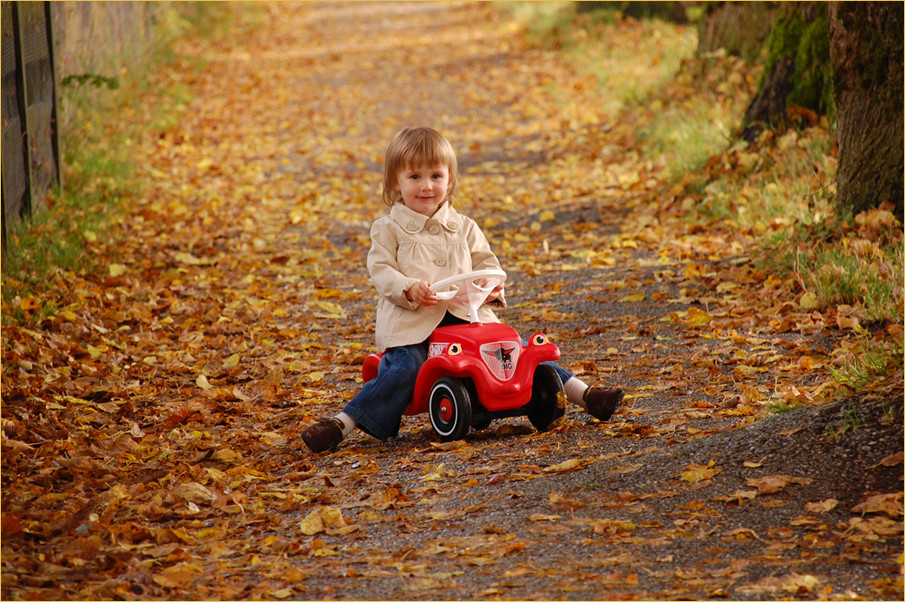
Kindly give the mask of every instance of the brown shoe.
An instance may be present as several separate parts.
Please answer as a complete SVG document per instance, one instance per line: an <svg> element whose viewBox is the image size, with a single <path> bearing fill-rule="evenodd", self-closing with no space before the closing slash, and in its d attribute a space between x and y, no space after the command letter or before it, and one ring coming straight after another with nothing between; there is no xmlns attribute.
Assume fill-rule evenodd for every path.
<svg viewBox="0 0 905 602"><path fill-rule="evenodd" d="M334 449L342 442L343 438L342 428L337 423L334 419L330 419L324 418L317 421L303 430L301 436L304 442L309 448L313 452L317 453Z"/></svg>
<svg viewBox="0 0 905 602"><path fill-rule="evenodd" d="M583 397L588 413L594 417L602 421L608 420L618 408L624 397L624 391L619 388L615 388L605 389L601 387L591 387L585 390Z"/></svg>

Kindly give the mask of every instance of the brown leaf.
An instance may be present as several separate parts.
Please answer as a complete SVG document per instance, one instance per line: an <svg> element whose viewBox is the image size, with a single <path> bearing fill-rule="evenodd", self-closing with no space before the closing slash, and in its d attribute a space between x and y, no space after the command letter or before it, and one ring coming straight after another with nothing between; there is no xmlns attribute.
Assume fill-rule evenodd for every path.
<svg viewBox="0 0 905 602"><path fill-rule="evenodd" d="M789 484L800 484L804 485L812 483L813 479L805 477L799 477L784 475L776 475L759 478L750 478L745 481L747 485L758 489L758 494L765 495L780 492Z"/></svg>
<svg viewBox="0 0 905 602"><path fill-rule="evenodd" d="M880 494L874 495L852 508L852 512L864 514L869 513L884 513L893 518L903 516L903 492Z"/></svg>

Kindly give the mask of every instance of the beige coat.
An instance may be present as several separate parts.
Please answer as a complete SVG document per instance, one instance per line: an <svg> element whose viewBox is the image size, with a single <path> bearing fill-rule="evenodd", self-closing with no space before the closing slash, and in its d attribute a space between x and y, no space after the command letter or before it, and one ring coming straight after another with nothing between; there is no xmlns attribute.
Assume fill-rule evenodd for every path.
<svg viewBox="0 0 905 602"><path fill-rule="evenodd" d="M463 312L443 301L434 306L415 307L405 296L405 291L418 281L433 283L448 277L480 269L500 268L499 262L482 231L472 219L459 214L446 202L430 219L398 203L392 207L390 214L375 221L371 229L371 243L367 264L370 275L379 295L376 322L376 344L380 353L388 348L419 343L427 339L443 318L447 310L459 318L466 319ZM480 309L481 322L500 322L486 304ZM505 307L505 299L501 295L500 302Z"/></svg>

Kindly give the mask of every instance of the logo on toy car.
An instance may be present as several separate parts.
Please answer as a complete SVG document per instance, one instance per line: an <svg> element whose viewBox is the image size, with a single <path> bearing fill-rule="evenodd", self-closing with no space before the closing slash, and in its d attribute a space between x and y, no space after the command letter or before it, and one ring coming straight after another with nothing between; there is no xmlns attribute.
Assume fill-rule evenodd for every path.
<svg viewBox="0 0 905 602"><path fill-rule="evenodd" d="M492 373L500 380L509 380L514 375L520 353L521 345L519 341L498 341L500 342L488 343L480 346L480 350L485 363Z"/></svg>

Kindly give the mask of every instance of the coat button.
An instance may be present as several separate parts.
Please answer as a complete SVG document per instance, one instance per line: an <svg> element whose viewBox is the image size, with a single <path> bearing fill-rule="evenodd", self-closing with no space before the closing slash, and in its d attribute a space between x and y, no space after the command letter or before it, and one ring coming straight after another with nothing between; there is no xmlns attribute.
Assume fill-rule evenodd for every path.
<svg viewBox="0 0 905 602"><path fill-rule="evenodd" d="M438 266L442 266L446 265L446 259L441 257L434 260L434 263Z"/></svg>
<svg viewBox="0 0 905 602"><path fill-rule="evenodd" d="M410 222L406 225L406 229L410 232L417 232L419 229L418 225L414 222Z"/></svg>
<svg viewBox="0 0 905 602"><path fill-rule="evenodd" d="M450 231L454 232L458 230L458 224L451 220L447 223L447 227Z"/></svg>
<svg viewBox="0 0 905 602"><path fill-rule="evenodd" d="M432 223L428 228L428 232L431 234L435 235L440 233L441 229L439 225L440 224Z"/></svg>

